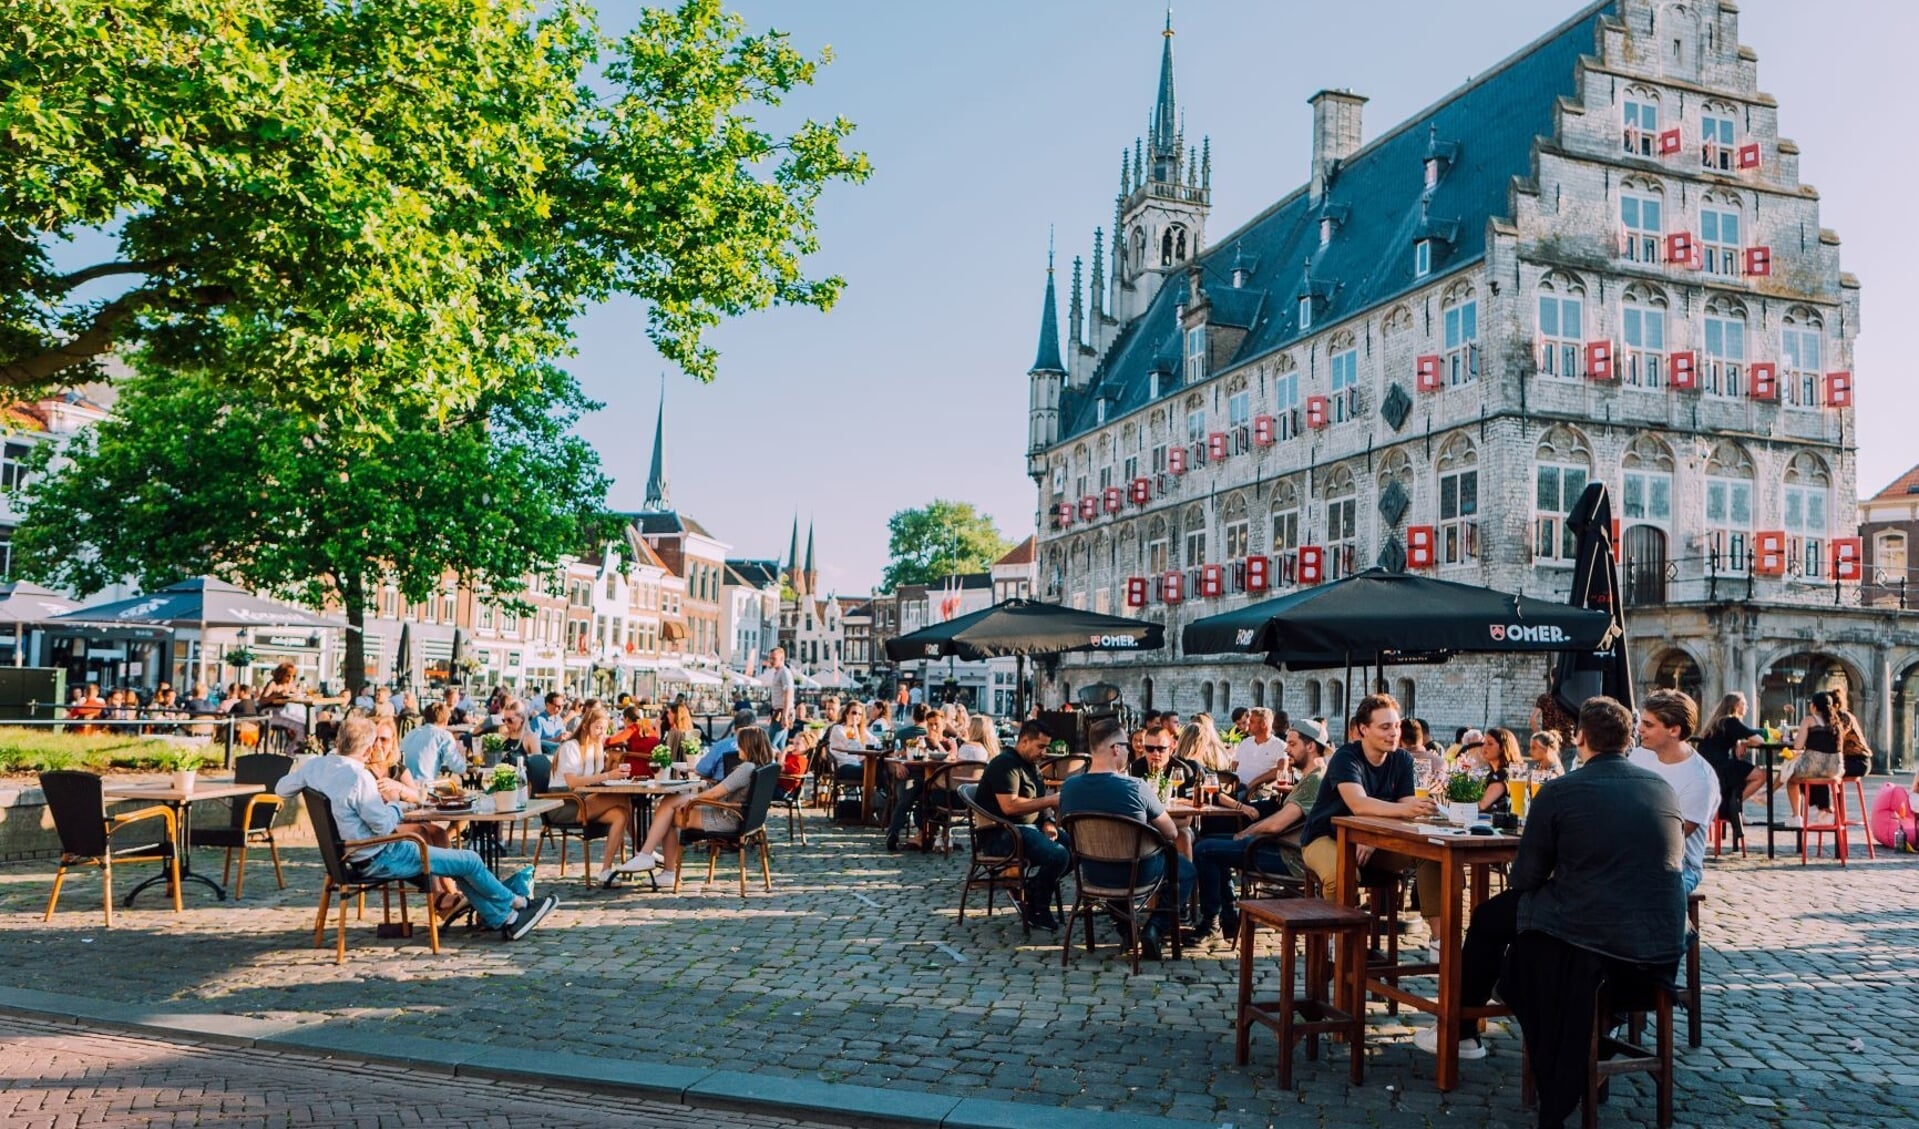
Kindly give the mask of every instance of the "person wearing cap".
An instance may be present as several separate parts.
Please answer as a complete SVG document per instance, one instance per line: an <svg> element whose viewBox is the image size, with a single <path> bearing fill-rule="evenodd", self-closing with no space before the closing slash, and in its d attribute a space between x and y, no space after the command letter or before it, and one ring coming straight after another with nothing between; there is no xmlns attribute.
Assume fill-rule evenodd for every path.
<svg viewBox="0 0 1919 1129"><path fill-rule="evenodd" d="M1288 760L1304 774L1275 813L1256 820L1233 835L1202 838L1192 848L1199 886L1201 918L1193 939L1209 939L1217 931L1229 939L1237 934L1239 924L1233 893L1233 870L1250 862L1269 874L1285 870L1303 878L1306 869L1295 844L1266 838L1292 833L1305 822L1318 795L1329 741L1324 725L1312 719L1303 718L1293 722L1285 737ZM1218 804L1257 816L1257 809L1222 795Z"/></svg>

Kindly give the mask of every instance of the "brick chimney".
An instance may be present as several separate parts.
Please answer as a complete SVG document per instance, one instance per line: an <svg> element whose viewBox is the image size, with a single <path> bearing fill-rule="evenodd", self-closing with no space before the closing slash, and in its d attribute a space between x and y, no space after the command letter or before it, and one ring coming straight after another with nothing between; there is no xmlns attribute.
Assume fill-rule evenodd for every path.
<svg viewBox="0 0 1919 1129"><path fill-rule="evenodd" d="M1323 90L1308 99L1313 111L1313 144L1310 195L1315 204L1320 200L1338 165L1360 147L1362 111L1367 99L1347 90Z"/></svg>

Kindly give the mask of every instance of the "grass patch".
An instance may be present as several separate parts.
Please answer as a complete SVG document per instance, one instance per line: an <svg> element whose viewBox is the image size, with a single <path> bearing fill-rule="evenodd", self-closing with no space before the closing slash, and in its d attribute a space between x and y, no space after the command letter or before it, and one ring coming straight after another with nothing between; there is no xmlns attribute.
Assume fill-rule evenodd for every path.
<svg viewBox="0 0 1919 1129"><path fill-rule="evenodd" d="M33 774L38 772L71 769L104 772L111 769L134 770L160 770L167 756L179 750L177 743L146 737L117 734L77 734L57 732L50 729L0 726L0 774Z"/></svg>

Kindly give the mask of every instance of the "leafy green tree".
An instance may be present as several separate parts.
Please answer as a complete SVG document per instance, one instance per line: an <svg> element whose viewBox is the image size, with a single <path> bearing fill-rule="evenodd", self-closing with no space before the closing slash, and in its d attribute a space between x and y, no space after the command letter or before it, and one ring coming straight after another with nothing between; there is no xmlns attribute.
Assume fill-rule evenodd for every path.
<svg viewBox="0 0 1919 1129"><path fill-rule="evenodd" d="M551 577L562 555L582 549L589 530L603 527L606 483L593 448L570 432L580 413L594 408L568 374L547 368L542 382L513 395L487 391L476 409L445 421L398 405L349 425L281 409L265 398L235 398L200 376L144 371L125 381L113 416L72 440L56 459L53 444L43 444L22 497L26 513L15 535L17 568L22 574L88 594L129 575L151 589L191 575L209 574L308 604L339 606L352 628L346 638L346 678L352 687L364 680L364 616L383 587L391 583L411 602L440 591L448 573L518 610L528 579Z"/></svg>
<svg viewBox="0 0 1919 1129"><path fill-rule="evenodd" d="M866 179L867 158L844 147L851 123L806 121L784 136L758 127L754 116L813 79L817 65L778 33L752 34L716 0L683 0L674 10L643 9L633 32L615 39L598 30L589 0L416 0L343 4L335 0L10 0L0 21L0 388L21 392L92 379L107 352L145 350L159 366L199 371L201 382L248 388L304 412L355 411L397 397L438 412L459 411L500 380L532 380L570 345L570 321L588 304L627 294L646 303L649 336L667 357L704 381L715 377L717 357L704 335L724 317L783 303L830 308L843 280L807 277L802 260L816 249L815 201L827 183ZM77 267L49 249L69 243L111 249Z"/></svg>
<svg viewBox="0 0 1919 1129"><path fill-rule="evenodd" d="M1011 549L1011 545L999 532L990 516L978 513L971 503L936 499L927 506L898 511L888 521L890 562L883 576L883 589L894 590L905 584L935 584L953 574L982 572Z"/></svg>

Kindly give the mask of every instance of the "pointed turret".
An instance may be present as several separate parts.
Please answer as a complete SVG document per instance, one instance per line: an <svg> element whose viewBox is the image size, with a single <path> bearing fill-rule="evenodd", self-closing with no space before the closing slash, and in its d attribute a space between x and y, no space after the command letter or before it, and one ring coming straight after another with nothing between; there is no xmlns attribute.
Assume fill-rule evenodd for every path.
<svg viewBox="0 0 1919 1129"><path fill-rule="evenodd" d="M1029 371L1034 372L1062 373L1066 371L1061 359L1052 254L1049 252L1039 340L1035 363Z"/></svg>
<svg viewBox="0 0 1919 1129"><path fill-rule="evenodd" d="M1174 32L1171 20L1171 10L1169 5L1166 15L1157 95L1150 138L1153 159L1153 179L1165 181L1176 180L1180 154L1180 125L1175 91L1173 45Z"/></svg>
<svg viewBox="0 0 1919 1129"><path fill-rule="evenodd" d="M653 452L645 496L644 509L649 512L666 512L671 510L664 446L664 413L665 379L662 374L660 396Z"/></svg>
<svg viewBox="0 0 1919 1129"><path fill-rule="evenodd" d="M786 559L786 577L788 584L798 593L802 580L800 571L799 546L796 511L793 519L789 544L789 549Z"/></svg>
<svg viewBox="0 0 1919 1129"><path fill-rule="evenodd" d="M806 545L804 569L805 585L805 592L809 595L815 594L817 587L817 572L815 566L814 543L814 525L810 519Z"/></svg>

